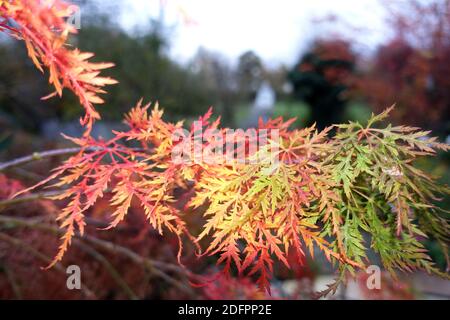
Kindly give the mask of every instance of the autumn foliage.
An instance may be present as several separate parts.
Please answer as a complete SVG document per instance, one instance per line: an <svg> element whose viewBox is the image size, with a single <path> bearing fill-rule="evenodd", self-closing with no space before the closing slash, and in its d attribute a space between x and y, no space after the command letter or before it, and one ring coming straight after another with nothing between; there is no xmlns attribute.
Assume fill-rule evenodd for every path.
<svg viewBox="0 0 450 320"><path fill-rule="evenodd" d="M140 206L148 224L161 235L174 234L179 241L178 261L183 265L183 244L187 240L196 246L199 260L207 255L216 257L225 274L255 276L260 287L269 290L275 262L290 267L294 264L288 257L292 251L296 256L295 264L304 264L306 254L313 258L320 252L339 269L338 281L325 292L335 291L338 283L371 263L367 253L370 248L379 255L384 266L391 272L421 269L449 278L434 266L419 238L433 237L447 253L449 226L444 214L434 203L440 194L449 193L448 187L436 185L435 180L413 164L417 158L435 155L437 150L448 150L450 146L438 142L421 129L404 126L378 126L388 116L391 109L372 117L366 125L351 123L333 126L337 132L333 137L329 134L332 127L319 132L314 126L302 129L289 129L293 120L274 119L260 124L250 132L234 131L230 136L228 128L220 128L220 119L212 119L212 110L183 132L183 123L166 123L159 105L143 105L142 100L125 116L126 130L113 132L114 136L111 140L96 139L91 134L92 124L101 117L93 105L103 102L98 96L105 85L114 84L114 80L99 75L100 69L109 68L112 64L87 62L93 55L70 48L67 43L69 34L76 32L64 20L70 13L70 5L55 0L50 7L33 0L0 1L0 28L18 39L24 40L31 58L39 69L47 68L56 93L61 96L63 87L76 93L85 112L82 122L86 129L83 137L68 137L80 150L54 169L49 177L35 185L16 193L15 198L43 186L61 191L49 198L66 201L66 205L58 214L57 220L63 234L58 252L47 267L52 267L64 258L76 234L85 235L86 217L95 204L106 200L110 209L108 229L117 228L125 219L132 206ZM227 140L211 138L220 135L231 137L234 147L230 161L223 161L221 150L227 150ZM189 227L187 215L200 215L204 221L199 231ZM260 136L265 136L266 143L253 150L250 146ZM207 295L216 296L216 287L205 288ZM176 161L172 156L181 152L185 161ZM180 205L179 194L185 194L186 202ZM251 291L250 296L259 296L257 292ZM201 150L200 158L194 150ZM237 153L244 156L236 160Z"/></svg>
<svg viewBox="0 0 450 320"><path fill-rule="evenodd" d="M385 105L395 99L397 106L396 111L393 115L393 120L399 123L408 123L421 126L426 126L435 130L440 129L440 121L448 114L449 86L450 32L450 4L447 0L441 1L422 1L413 0L405 2L383 1L390 20L390 28L394 33L393 37L378 49L374 56L373 62L361 76L359 80L355 85L356 93L363 95L369 103L379 110Z"/></svg>
<svg viewBox="0 0 450 320"><path fill-rule="evenodd" d="M87 61L94 55L88 52L81 52L77 49L72 49L67 43L69 35L76 33L76 29L65 20L75 13L76 7L62 1L8 0L1 0L0 5L0 30L4 31L16 38L24 41L30 58L38 69L44 73L43 66L49 70L49 83L54 86L56 92L49 94L46 98L56 95L62 96L62 88L67 88L77 95L81 104L85 110L85 116L80 120L89 132L92 127L93 122L101 117L95 109L94 104L103 104L103 100L97 95L105 92L102 88L103 86L118 83L113 79L99 76L101 70L112 67L112 63L95 63Z"/></svg>

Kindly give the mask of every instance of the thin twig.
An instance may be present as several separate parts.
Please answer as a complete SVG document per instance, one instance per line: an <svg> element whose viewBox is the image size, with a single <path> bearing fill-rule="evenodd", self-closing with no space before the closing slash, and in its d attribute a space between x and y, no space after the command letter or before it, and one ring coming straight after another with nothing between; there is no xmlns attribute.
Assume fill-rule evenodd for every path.
<svg viewBox="0 0 450 320"><path fill-rule="evenodd" d="M28 194L27 195L15 198L1 200L0 203L0 209L3 207L16 204L32 201L49 198L50 197L59 195L65 191L63 190L53 190L51 191L43 192Z"/></svg>
<svg viewBox="0 0 450 320"><path fill-rule="evenodd" d="M4 170L11 167L16 166L30 162L39 160L50 157L62 155L72 154L80 151L82 149L78 147L72 148L57 149L40 152L34 152L33 154L15 159L7 162L0 163L0 171Z"/></svg>
<svg viewBox="0 0 450 320"><path fill-rule="evenodd" d="M0 172L11 167L13 167L24 164L34 161L43 160L41 159L57 156L72 154L79 152L82 149L79 147L75 147L69 148L56 149L39 152L34 152L33 154L8 161L0 163ZM151 149L135 148L131 148L131 150L140 152L151 151ZM91 147L84 150L88 152L93 151L104 149L102 148L95 147Z"/></svg>

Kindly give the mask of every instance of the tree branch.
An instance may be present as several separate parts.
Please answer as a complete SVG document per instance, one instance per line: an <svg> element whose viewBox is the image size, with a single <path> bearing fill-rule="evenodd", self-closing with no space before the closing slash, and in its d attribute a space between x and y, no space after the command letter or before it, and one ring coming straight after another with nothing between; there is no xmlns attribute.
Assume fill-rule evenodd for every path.
<svg viewBox="0 0 450 320"><path fill-rule="evenodd" d="M72 154L79 152L82 149L79 147L69 148L57 149L40 152L34 152L33 154L15 159L1 163L0 164L0 172L9 168L24 164L29 162L43 160L41 159L57 156ZM93 151L98 150L100 148L92 147L84 149L87 151ZM137 151L151 151L141 148L131 148L132 150Z"/></svg>
<svg viewBox="0 0 450 320"><path fill-rule="evenodd" d="M34 152L33 154L2 163L0 163L0 172L8 168L24 164L33 161L37 161L45 158L62 155L72 154L77 152L82 149L79 147L72 148L68 148L51 150L40 152Z"/></svg>
<svg viewBox="0 0 450 320"><path fill-rule="evenodd" d="M7 206L26 202L47 198L61 194L64 190L55 190L51 191L43 192L28 194L24 196L15 198L0 200L0 209Z"/></svg>

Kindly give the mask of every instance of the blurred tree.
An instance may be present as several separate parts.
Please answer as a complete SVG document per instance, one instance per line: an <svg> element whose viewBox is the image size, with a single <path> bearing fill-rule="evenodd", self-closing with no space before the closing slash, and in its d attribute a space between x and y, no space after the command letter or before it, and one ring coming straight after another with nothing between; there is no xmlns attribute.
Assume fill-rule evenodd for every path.
<svg viewBox="0 0 450 320"><path fill-rule="evenodd" d="M200 48L192 60L190 66L194 73L201 79L202 87L207 90L210 99L209 103L215 107L218 112L222 115L223 122L229 125L234 123L234 110L240 95L239 93L241 89L239 87L236 75L236 71L232 68L224 57L219 54Z"/></svg>
<svg viewBox="0 0 450 320"><path fill-rule="evenodd" d="M352 50L349 42L342 40L319 40L314 43L312 47L301 59L289 73L288 78L292 84L294 97L309 104L311 108L311 121L316 122L318 127L322 129L327 126L341 121L341 117L348 99L346 95L349 85L350 77L353 71L356 58Z"/></svg>
<svg viewBox="0 0 450 320"><path fill-rule="evenodd" d="M259 56L258 56L252 51L247 51L240 56L238 60L237 73L238 81L240 90L243 94L245 100L253 100L263 80L264 72L263 64Z"/></svg>
<svg viewBox="0 0 450 320"><path fill-rule="evenodd" d="M257 92L263 82L268 82L276 93L277 99L283 99L287 98L287 93L289 93L289 89L286 89L287 81L288 68L283 65L270 68L265 66L261 58L253 51L247 51L239 56L237 68L237 81L243 102L254 101Z"/></svg>
<svg viewBox="0 0 450 320"><path fill-rule="evenodd" d="M110 120L119 120L126 111L140 98L153 101L159 101L169 118L173 120L205 112L210 104L216 102L204 79L186 67L178 64L166 55L170 36L156 21L152 21L146 30L132 34L125 31L113 21L114 11L112 6L107 14L93 15L89 6L89 10L82 10L82 27L72 41L83 51L96 52L96 61L109 61L116 64L116 68L105 73L119 80L120 86L111 87L105 104L98 108L103 117ZM26 56L26 51L23 44L5 40L0 43L0 58L3 62L0 66L0 116L7 122L27 130L38 131L45 119L56 118L64 120L75 120L82 114L77 99L69 92L61 98L53 98L42 103L39 98L53 91Z"/></svg>
<svg viewBox="0 0 450 320"><path fill-rule="evenodd" d="M13 42L3 39L5 41L0 42L0 59L2 62L0 65L0 115L2 119L0 125L3 130L10 128L21 128L32 131L38 130L40 124L44 119L54 116L60 112L53 100L43 102L39 99L49 93L53 90L47 85L46 80L33 65L29 60L25 49L22 43Z"/></svg>
<svg viewBox="0 0 450 320"><path fill-rule="evenodd" d="M395 121L425 127L442 133L449 130L450 96L450 1L432 0L427 2L414 0L405 2L393 2L383 1L389 13L389 22L395 35L377 50L373 63L369 67L364 76L358 83L359 91L378 111L395 102L397 106L394 115Z"/></svg>
<svg viewBox="0 0 450 320"><path fill-rule="evenodd" d="M119 119L124 111L129 110L129 105L141 97L154 101L158 100L167 112L169 116L182 117L203 112L207 109L209 100L208 93L199 77L182 66L170 59L166 53L169 39L157 21L153 21L148 29L135 36L129 34L118 27L102 23L93 24L83 27L78 37L78 44L81 49L94 52L99 60L115 62L116 67L110 74L120 81L120 86L111 89L104 111L112 118Z"/></svg>

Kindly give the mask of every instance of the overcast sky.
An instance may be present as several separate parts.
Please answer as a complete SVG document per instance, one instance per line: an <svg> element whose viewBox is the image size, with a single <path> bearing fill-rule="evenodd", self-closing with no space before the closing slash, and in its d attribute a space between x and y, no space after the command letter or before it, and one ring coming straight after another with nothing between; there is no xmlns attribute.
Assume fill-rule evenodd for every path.
<svg viewBox="0 0 450 320"><path fill-rule="evenodd" d="M143 26L149 21L149 17L158 18L161 4L164 8L164 20L166 25L173 27L170 54L180 61L188 61L201 46L221 53L232 61L247 50L254 50L268 65L293 64L303 49L313 39L337 31L335 25L329 23L313 24L312 20L322 18L332 14L337 16L349 25L366 28L363 32L352 31L351 36L357 38L363 50L372 48L389 34L385 24L385 13L378 0L230 0L127 0L123 4L121 22L129 31L138 26ZM340 31L348 35L350 30L341 27Z"/></svg>

